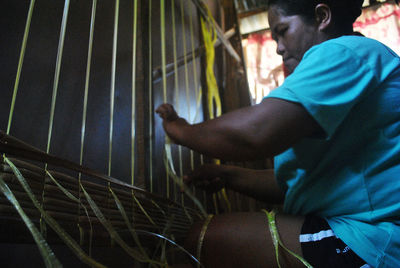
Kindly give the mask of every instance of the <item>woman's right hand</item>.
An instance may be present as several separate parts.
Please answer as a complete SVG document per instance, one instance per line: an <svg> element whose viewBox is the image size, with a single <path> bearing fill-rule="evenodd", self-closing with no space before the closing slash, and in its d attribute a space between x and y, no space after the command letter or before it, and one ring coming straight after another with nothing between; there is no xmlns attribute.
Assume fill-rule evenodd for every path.
<svg viewBox="0 0 400 268"><path fill-rule="evenodd" d="M184 175L184 182L189 185L193 184L195 186L205 190L212 193L217 192L226 186L226 183L228 179L229 175L227 174L228 166L223 165L211 164L204 164L194 169L189 175Z"/></svg>
<svg viewBox="0 0 400 268"><path fill-rule="evenodd" d="M189 126L188 122L184 119L178 116L173 106L169 104L162 104L157 108L155 112L159 115L162 120L163 127L166 133L172 141L178 144L181 144L179 138L183 136L182 132L183 128Z"/></svg>

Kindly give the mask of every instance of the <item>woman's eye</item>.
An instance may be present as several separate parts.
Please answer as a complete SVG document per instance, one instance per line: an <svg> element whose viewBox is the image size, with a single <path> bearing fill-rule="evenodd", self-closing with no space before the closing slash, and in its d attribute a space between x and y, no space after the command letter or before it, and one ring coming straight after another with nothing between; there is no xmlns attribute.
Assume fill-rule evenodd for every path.
<svg viewBox="0 0 400 268"><path fill-rule="evenodd" d="M282 28L284 29L281 29L278 31L278 35L281 36L282 36L286 33L287 29L288 28Z"/></svg>

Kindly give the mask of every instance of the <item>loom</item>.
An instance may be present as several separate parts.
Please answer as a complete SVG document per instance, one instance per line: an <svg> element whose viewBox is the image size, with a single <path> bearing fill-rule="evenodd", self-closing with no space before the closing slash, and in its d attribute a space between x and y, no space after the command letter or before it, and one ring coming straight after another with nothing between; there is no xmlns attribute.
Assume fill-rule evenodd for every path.
<svg viewBox="0 0 400 268"><path fill-rule="evenodd" d="M2 156L0 188L4 195L0 200L0 204L4 225L17 223L30 231L39 247L47 267L62 265L50 249L53 243L66 244L82 263L96 267L104 267L91 256L91 248L116 246L132 258L132 262L147 263L156 267L168 267L168 258L164 255L178 251L190 259L196 260L180 246L192 223L206 217L205 208L213 197L216 211L218 195L212 197L185 187L182 182L185 165L192 169L204 161L203 156L171 144L159 135L160 129L153 117L153 108L156 102L171 102L182 111L186 109L188 120L195 122L203 119L202 95L208 96L209 118L220 115L221 108L216 81L207 76L207 85L214 84L212 91L202 92L199 56L210 54L214 47L222 44L236 64L242 64L242 60L228 39L237 33L234 28L224 34L212 17L205 4L200 0L184 1L147 0L145 4L137 0L126 2L114 1L112 21L109 16L107 28L99 30L96 23L112 5L93 0L90 5L65 1L62 10L58 35L57 50L51 87L37 90L48 96L45 102L50 109L38 120L41 127L36 129L30 121L29 114L19 115L19 111L31 107L32 98L26 89L27 78L25 69L27 52L31 46L46 46L36 42L32 43L32 25L41 15L40 8L47 5L42 1L25 1L27 13L25 20L23 36L13 88L7 126L0 134L0 149ZM85 64L81 63L78 69L83 71L80 91L66 102L60 100L69 86L64 84L62 68L67 68L63 62L73 60L64 56L68 43L68 27L77 27L76 22L70 22L72 4L75 12L80 8L85 11L88 19L81 21L88 28L85 32L88 43L73 44L84 47ZM109 88L100 94L92 77L95 66L97 43L102 41L100 32L112 30L112 45L103 50L112 56ZM118 89L118 70L119 48L125 53L126 42L121 42L121 36L130 31L130 90ZM210 40L203 47L196 38L193 12L202 18L203 32L211 31ZM71 131L63 128L58 122L64 109L71 114ZM160 67L154 68L153 51L156 44L161 48ZM105 99L108 94L107 112L99 109L92 100L98 98ZM172 51L167 51L167 46L166 25L172 25ZM60 146L69 141L77 148L74 153L64 154ZM126 26L120 24L121 16L130 17L132 25L129 30L120 30ZM160 5L159 24L154 25L153 7ZM63 109L65 105L75 105L79 101L79 116L74 116L75 107ZM160 43L153 41L155 28L160 33ZM155 176L166 178L158 187L154 181ZM175 25L180 23L182 40L177 40L178 32ZM142 55L138 52L146 44L149 54ZM93 134L100 128L104 130L101 139ZM130 177L129 183L113 177ZM213 62L207 64L208 72L213 72ZM138 92L138 87L147 88L147 92ZM170 16L171 22L166 21L166 9ZM184 188L186 195L180 193L178 188ZM138 75L138 69L149 77ZM190 163L183 164L184 158L188 158ZM129 162L129 166L123 165L122 161ZM144 29L138 29L145 22ZM142 15L139 10L148 12ZM127 94L122 99L120 94ZM124 143L117 143L124 138ZM189 30L190 38L186 36Z"/></svg>

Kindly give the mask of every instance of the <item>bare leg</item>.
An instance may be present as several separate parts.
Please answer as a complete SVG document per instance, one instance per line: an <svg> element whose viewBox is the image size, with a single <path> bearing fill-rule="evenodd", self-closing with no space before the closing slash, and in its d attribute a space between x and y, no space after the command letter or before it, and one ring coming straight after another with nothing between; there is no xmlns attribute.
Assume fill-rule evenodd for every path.
<svg viewBox="0 0 400 268"><path fill-rule="evenodd" d="M209 225L205 236L200 260L206 268L221 267L277 267L275 252L268 224L267 216L262 212L248 212L246 213L234 213L215 216ZM304 217L291 216L282 214L278 214L276 218L276 223L280 237L285 246L297 254L302 256L299 240L299 236L304 219ZM304 267L303 264L280 247L279 254L281 267ZM195 255L198 242L199 233L203 223L199 223L194 226L187 240L187 248Z"/></svg>

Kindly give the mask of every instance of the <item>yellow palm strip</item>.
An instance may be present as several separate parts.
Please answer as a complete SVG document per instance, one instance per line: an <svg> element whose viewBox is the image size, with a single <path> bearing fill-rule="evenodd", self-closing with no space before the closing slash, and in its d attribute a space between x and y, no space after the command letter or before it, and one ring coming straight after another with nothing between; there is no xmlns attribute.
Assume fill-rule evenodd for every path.
<svg viewBox="0 0 400 268"><path fill-rule="evenodd" d="M160 12L161 34L161 53L162 65L163 95L163 102L166 103L167 101L167 91L166 70L166 50L165 29L165 0L160 0ZM170 198L169 174L169 168L170 167L166 166L166 175L167 173L166 180L166 194L167 198ZM165 144L169 144L167 135L165 138Z"/></svg>
<svg viewBox="0 0 400 268"><path fill-rule="evenodd" d="M135 125L136 91L136 66L137 44L137 28L138 6L138 1L134 0L134 8L133 33L133 47L132 70L132 111L131 118L132 122L131 131L131 184L134 185L135 183L135 179L134 175L135 171Z"/></svg>
<svg viewBox="0 0 400 268"><path fill-rule="evenodd" d="M82 121L81 134L80 157L80 165L84 164L83 163L83 157L85 138L86 126L87 110L88 96L90 76L91 65L92 53L93 44L93 40L95 21L97 2L97 0L93 0L92 6L90 29L89 37L88 54L86 71L85 86L84 92L83 109ZM89 255L91 255L92 233L92 227L90 227ZM84 235L83 230L78 222L78 226L80 231L81 243ZM81 173L79 173L78 183L81 184ZM81 196L80 189L78 186L79 192L79 200ZM80 208L79 206L78 213L79 213ZM86 207L85 210L86 212Z"/></svg>
<svg viewBox="0 0 400 268"><path fill-rule="evenodd" d="M115 201L116 205L122 216L124 220L126 225L127 225L130 232L135 242L144 258L147 259L147 262L151 262L139 239L136 232L131 223L129 219L123 206L118 197L110 187L109 190L111 193Z"/></svg>
<svg viewBox="0 0 400 268"><path fill-rule="evenodd" d="M149 67L148 71L149 75L148 79L149 101L148 105L149 109L149 184L150 192L153 193L153 112L152 105L153 105L152 101L153 97L152 68L152 10L152 0L148 0L149 9L148 20L148 40L149 38L148 49Z"/></svg>
<svg viewBox="0 0 400 268"><path fill-rule="evenodd" d="M208 17L206 22L202 17L201 20L201 25L206 51L207 64L206 71L206 78L208 89L208 108L210 119L212 119L216 116L220 116L222 112L221 101L217 84L216 79L214 73L215 51L214 45L217 40L217 35L215 29L215 23L213 18L209 9L207 8ZM228 199L225 188L221 189L221 194L227 206L229 213L231 210L231 205ZM217 198L215 194L213 196L213 201L217 213L218 211L217 202ZM215 160L216 164L220 164L220 160ZM214 104L216 108L216 111L214 111Z"/></svg>
<svg viewBox="0 0 400 268"><path fill-rule="evenodd" d="M10 166L14 174L21 185L33 203L35 207L39 210L42 216L46 222L59 236L64 242L76 255L81 261L89 265L96 267L105 267L91 258L87 255L70 235L49 215L47 213L42 207L36 198L26 180L21 173L17 168L8 158L4 157L5 162Z"/></svg>
<svg viewBox="0 0 400 268"><path fill-rule="evenodd" d="M299 260L308 268L312 268L312 266L303 258L286 247L281 240L279 236L278 230L276 226L276 220L275 222L276 215L275 211L268 212L267 210L262 210L266 213L268 220L269 227L274 246L275 250L275 254L278 266L280 268L279 255L279 246L280 246L290 254Z"/></svg>
<svg viewBox="0 0 400 268"><path fill-rule="evenodd" d="M46 152L49 153L52 134L52 130L53 126L55 109L57 93L58 89L59 80L61 65L63 51L66 29L69 9L69 5L70 1L66 0L65 2L63 15L60 35L56 63L55 78L54 76L53 90L51 106L49 125L48 135L47 148Z"/></svg>
<svg viewBox="0 0 400 268"><path fill-rule="evenodd" d="M110 100L110 116L109 139L109 146L108 169L108 176L111 176L112 158L112 151L113 129L114 108L115 92L115 88L116 66L117 43L118 39L118 32L119 10L119 0L116 0L115 5L114 28L113 39L112 62L111 77Z"/></svg>
<svg viewBox="0 0 400 268"><path fill-rule="evenodd" d="M178 73L177 52L177 43L176 38L175 7L175 2L176 1L172 0L171 3L172 24L173 46L174 69L175 87L175 100L176 108L179 112L180 109L179 90L179 78ZM179 174L182 179L183 173L182 152L182 148L179 144L178 146L179 168ZM176 202L176 184L174 184L174 186L175 200ZM182 195L181 200L183 207L184 205L184 199Z"/></svg>
<svg viewBox="0 0 400 268"><path fill-rule="evenodd" d="M89 256L91 252L92 240L92 236L93 232L91 220L88 213L86 206L84 206L80 199L80 196L77 198L60 184L51 174L50 172L46 170L46 173L56 186L69 198L73 201L79 204L80 207L83 207L84 210L88 219L88 220L90 227L89 249ZM82 245L83 237L83 231L81 227L80 230L80 235L81 243ZM82 182L79 182L79 186L81 183Z"/></svg>
<svg viewBox="0 0 400 268"><path fill-rule="evenodd" d="M35 1L36 0L31 0L25 27L24 35L21 49L20 54L19 61L17 69L16 79L15 81L10 111L7 129L7 134L10 134L10 130L12 122L13 115L19 84L22 69L26 48L27 42L29 34L30 26L34 7Z"/></svg>
<svg viewBox="0 0 400 268"><path fill-rule="evenodd" d="M8 186L3 180L2 175L0 175L0 189L17 211L31 233L39 249L40 254L41 254L44 261L46 267L50 268L57 267L63 267L59 261L56 257L46 241L41 234L34 224L29 218L23 210L23 209Z"/></svg>
<svg viewBox="0 0 400 268"><path fill-rule="evenodd" d="M116 231L112 225L105 217L97 205L90 196L82 185L81 184L81 188L89 204L96 216L99 220L101 223L109 233L113 240L113 241L117 242L126 253L136 260L140 262L145 262L158 263L148 259L135 249L126 244L120 236Z"/></svg>
<svg viewBox="0 0 400 268"><path fill-rule="evenodd" d="M66 29L69 10L69 6L70 2L69 0L65 0L63 15L60 34L57 54L56 63L55 75L54 77L53 88L51 104L50 113L47 144L46 152L49 153L50 151L51 140L52 136L52 132L54 121L54 116L57 96L59 80L64 44ZM46 233L46 226L43 222L43 217L41 216L40 220L40 224L42 233ZM45 194L43 188L42 197L42 203L44 202ZM47 162L45 165L45 170L47 170Z"/></svg>

